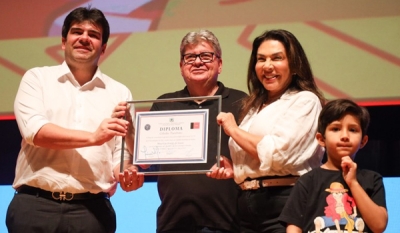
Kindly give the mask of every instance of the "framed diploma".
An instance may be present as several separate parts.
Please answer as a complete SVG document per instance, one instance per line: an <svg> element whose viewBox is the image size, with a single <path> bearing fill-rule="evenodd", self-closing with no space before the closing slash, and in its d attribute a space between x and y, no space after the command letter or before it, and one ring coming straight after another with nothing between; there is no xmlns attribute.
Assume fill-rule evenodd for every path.
<svg viewBox="0 0 400 233"><path fill-rule="evenodd" d="M202 110L187 110L165 111L138 112L136 116L134 148L134 164L164 164L187 163L207 163L207 152L208 118L208 109Z"/></svg>
<svg viewBox="0 0 400 233"><path fill-rule="evenodd" d="M182 109L178 110L150 111L141 111L136 113L135 120L135 131L133 151L133 163L137 165L143 165L153 167L163 166L166 167L173 164L190 164L207 163L208 145L208 137L210 133L217 133L217 149L211 157L216 158L215 162L219 168L219 160L221 144L221 128L218 124L218 129L209 132L209 109ZM221 96L202 96L198 97L176 98L149 100L126 101L131 104L135 104L148 102L153 103L204 100L213 99L218 101L218 109L217 115L221 110ZM147 175L166 175L189 174L199 174L209 172L210 170L187 169L194 166L180 166L181 170L156 170L152 169L140 171ZM121 164L123 164L123 156L121 156ZM125 147L125 138L122 143ZM121 171L123 170L121 165Z"/></svg>

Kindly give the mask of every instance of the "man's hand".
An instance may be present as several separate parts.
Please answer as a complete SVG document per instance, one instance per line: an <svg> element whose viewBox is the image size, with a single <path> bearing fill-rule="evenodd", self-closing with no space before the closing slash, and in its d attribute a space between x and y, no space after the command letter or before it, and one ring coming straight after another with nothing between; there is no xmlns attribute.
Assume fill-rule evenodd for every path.
<svg viewBox="0 0 400 233"><path fill-rule="evenodd" d="M120 185L123 190L127 192L131 191L136 190L143 186L144 180L144 174L138 172L138 168L134 165L130 165L127 169L125 169L123 173L119 173L119 179Z"/></svg>
<svg viewBox="0 0 400 233"><path fill-rule="evenodd" d="M117 106L114 109L111 115L112 118L117 118L122 119L126 118L126 120L131 121L132 119L132 117L129 110L130 106L129 105L126 101L121 101L123 102L119 102Z"/></svg>
<svg viewBox="0 0 400 233"><path fill-rule="evenodd" d="M135 130L133 125L132 116L130 110L130 106L126 101L122 101L115 107L111 115L112 118L123 119L127 121L128 123L127 127L127 131L124 136L126 141L127 148L130 153L133 154L133 148L134 142Z"/></svg>
<svg viewBox="0 0 400 233"><path fill-rule="evenodd" d="M221 155L220 158L220 167L216 166L218 165L216 164L211 168L211 172L206 173L207 176L211 178L218 179L226 179L233 178L233 169L232 162L228 159L225 157Z"/></svg>
<svg viewBox="0 0 400 233"><path fill-rule="evenodd" d="M129 122L125 120L113 118L107 118L109 119L104 119L100 125L97 129L93 134L92 138L94 146L95 145L101 145L113 138L115 136L125 136L127 132Z"/></svg>

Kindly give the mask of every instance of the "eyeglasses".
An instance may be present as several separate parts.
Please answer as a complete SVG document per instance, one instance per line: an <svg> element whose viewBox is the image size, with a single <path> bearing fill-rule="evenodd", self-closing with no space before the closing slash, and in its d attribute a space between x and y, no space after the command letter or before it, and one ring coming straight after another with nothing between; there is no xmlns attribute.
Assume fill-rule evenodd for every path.
<svg viewBox="0 0 400 233"><path fill-rule="evenodd" d="M203 53L195 54L189 53L182 56L185 64L190 64L194 63L197 58L198 56L202 62L205 63L209 63L213 61L214 59L214 53L212 52L201 52ZM216 55L215 55L218 59L220 57Z"/></svg>

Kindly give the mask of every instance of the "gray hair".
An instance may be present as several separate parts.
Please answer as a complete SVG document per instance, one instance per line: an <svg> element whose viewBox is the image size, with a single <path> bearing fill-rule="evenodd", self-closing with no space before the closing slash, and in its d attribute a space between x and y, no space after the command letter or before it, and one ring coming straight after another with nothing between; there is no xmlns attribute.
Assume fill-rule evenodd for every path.
<svg viewBox="0 0 400 233"><path fill-rule="evenodd" d="M198 31L193 31L186 34L182 40L181 43L180 47L180 51L181 59L184 54L186 46L191 45L196 45L203 41L205 41L211 44L215 53L216 57L221 57L222 55L221 47L217 38L212 32L205 29L202 29Z"/></svg>

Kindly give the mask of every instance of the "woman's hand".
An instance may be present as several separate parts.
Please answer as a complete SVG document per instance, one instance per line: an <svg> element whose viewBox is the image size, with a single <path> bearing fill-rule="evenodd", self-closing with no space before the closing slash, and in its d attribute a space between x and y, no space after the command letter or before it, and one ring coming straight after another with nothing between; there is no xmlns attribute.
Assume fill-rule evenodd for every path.
<svg viewBox="0 0 400 233"><path fill-rule="evenodd" d="M228 112L229 113L221 112L220 112L217 117L217 123L223 127L224 131L228 136L232 136L234 130L238 129L238 126L234 117L232 113Z"/></svg>

